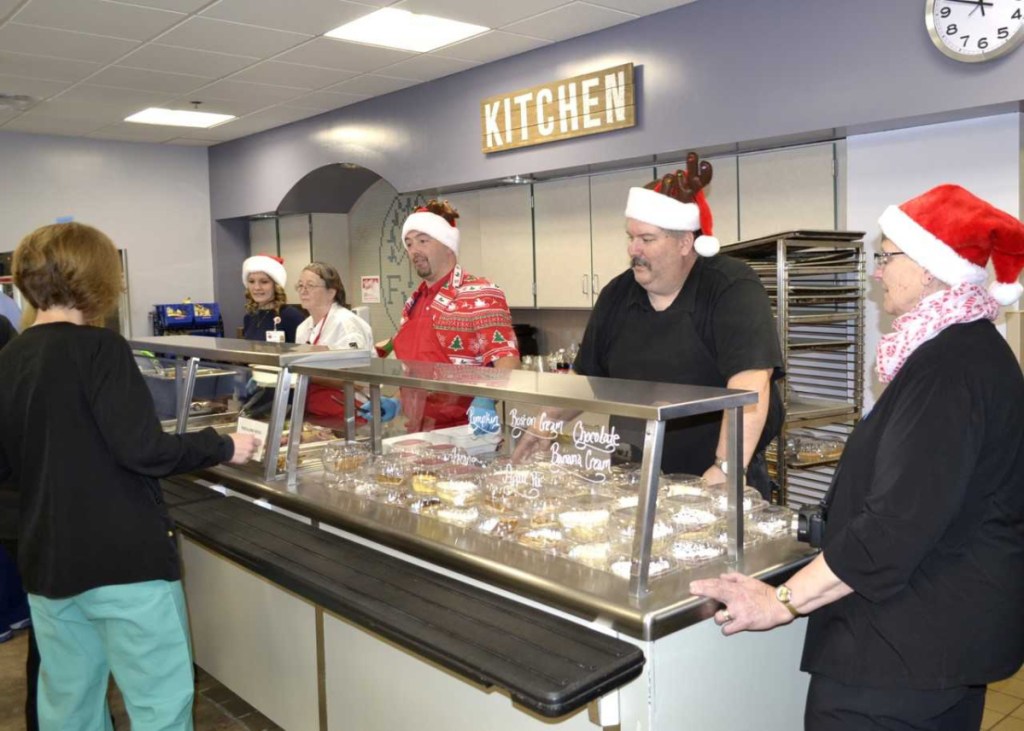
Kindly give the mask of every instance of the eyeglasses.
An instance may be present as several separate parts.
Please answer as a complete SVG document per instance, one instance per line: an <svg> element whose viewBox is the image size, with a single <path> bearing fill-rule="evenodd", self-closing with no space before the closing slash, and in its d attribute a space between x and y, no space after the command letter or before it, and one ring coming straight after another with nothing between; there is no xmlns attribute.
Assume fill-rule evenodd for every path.
<svg viewBox="0 0 1024 731"><path fill-rule="evenodd" d="M325 288L327 285L319 284L311 284L297 283L294 288L296 292L301 293L314 290L318 288Z"/></svg>
<svg viewBox="0 0 1024 731"><path fill-rule="evenodd" d="M878 252L873 254L874 262L876 267L879 268L885 267L889 262L892 257L905 254L906 252L898 251L896 252Z"/></svg>

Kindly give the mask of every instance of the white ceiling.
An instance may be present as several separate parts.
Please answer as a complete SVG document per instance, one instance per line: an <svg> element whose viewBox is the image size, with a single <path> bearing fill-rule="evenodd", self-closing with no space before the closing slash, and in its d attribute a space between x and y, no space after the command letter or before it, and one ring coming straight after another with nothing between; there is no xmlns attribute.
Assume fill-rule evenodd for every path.
<svg viewBox="0 0 1024 731"><path fill-rule="evenodd" d="M209 145L262 131L486 63L694 1L690 0L239 0L0 0L0 93L33 97L27 109L0 109L0 130L186 145ZM423 55L323 38L325 32L385 5L483 25L495 30ZM208 130L123 123L123 118L150 105L189 110L199 100L203 111L234 114L240 118Z"/></svg>

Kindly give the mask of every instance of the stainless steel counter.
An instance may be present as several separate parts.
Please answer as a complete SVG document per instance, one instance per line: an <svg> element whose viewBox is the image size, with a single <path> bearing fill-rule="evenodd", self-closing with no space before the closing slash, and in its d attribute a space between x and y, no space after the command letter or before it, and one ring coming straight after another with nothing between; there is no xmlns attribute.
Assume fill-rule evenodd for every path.
<svg viewBox="0 0 1024 731"><path fill-rule="evenodd" d="M648 592L640 598L631 595L629 580L552 555L370 500L325 486L319 467L301 469L294 489L281 482L269 483L224 465L197 473L204 479L354 534L591 621L599 622L638 639L654 640L707 618L715 611L711 604L689 594L688 582L735 569L773 583L780 583L813 557L815 550L789 539L756 544L745 552L740 566L731 565L724 558L691 570L676 571L650 580Z"/></svg>

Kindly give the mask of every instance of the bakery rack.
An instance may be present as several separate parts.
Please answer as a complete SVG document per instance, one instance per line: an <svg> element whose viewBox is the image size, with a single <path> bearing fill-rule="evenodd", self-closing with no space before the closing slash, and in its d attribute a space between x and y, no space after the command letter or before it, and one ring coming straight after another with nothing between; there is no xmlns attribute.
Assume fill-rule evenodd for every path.
<svg viewBox="0 0 1024 731"><path fill-rule="evenodd" d="M760 277L771 299L783 351L787 416L778 440L769 449L769 467L781 487L780 502L796 507L818 503L828 489L844 443L861 413L863 402L864 302L865 259L861 232L795 230L741 242L723 248L723 252L748 263ZM821 452L800 446L828 443L832 447Z"/></svg>

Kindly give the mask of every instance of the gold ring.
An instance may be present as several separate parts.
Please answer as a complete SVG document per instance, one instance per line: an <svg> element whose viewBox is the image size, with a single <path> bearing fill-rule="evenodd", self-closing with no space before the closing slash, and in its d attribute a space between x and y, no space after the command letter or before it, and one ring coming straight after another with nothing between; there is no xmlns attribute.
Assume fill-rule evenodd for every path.
<svg viewBox="0 0 1024 731"><path fill-rule="evenodd" d="M733 618L731 614L728 609L723 609L721 613L723 622L727 623L733 621Z"/></svg>

